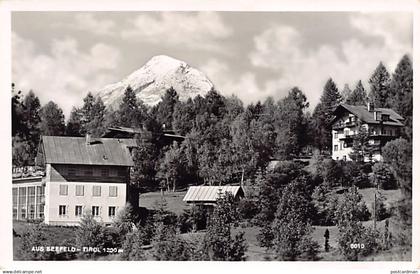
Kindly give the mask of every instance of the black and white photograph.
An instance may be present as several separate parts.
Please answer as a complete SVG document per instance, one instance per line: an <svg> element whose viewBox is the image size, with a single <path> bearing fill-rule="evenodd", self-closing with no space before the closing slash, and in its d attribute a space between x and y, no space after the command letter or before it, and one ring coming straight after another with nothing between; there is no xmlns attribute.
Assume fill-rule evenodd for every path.
<svg viewBox="0 0 420 274"><path fill-rule="evenodd" d="M11 79L9 86L11 141L11 165L3 170L11 174L9 206L7 213L13 225L7 229L13 240L13 261L317 261L411 262L413 258L413 30L413 11L278 11L162 10L107 11L17 10L10 13Z"/></svg>

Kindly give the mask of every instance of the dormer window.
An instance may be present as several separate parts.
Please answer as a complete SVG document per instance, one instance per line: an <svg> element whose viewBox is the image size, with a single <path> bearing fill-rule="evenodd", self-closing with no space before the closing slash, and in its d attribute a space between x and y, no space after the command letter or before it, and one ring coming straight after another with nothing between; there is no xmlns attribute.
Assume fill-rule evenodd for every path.
<svg viewBox="0 0 420 274"><path fill-rule="evenodd" d="M390 119L390 115L388 114L382 114L382 120L385 121L389 121Z"/></svg>

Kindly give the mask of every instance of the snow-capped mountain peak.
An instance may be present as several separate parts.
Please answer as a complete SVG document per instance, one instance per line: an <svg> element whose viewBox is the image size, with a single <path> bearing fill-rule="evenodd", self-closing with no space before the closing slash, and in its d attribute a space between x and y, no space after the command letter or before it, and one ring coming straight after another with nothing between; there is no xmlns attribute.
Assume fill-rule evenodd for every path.
<svg viewBox="0 0 420 274"><path fill-rule="evenodd" d="M108 85L96 92L97 96L101 97L105 104L116 109L121 101L124 94L125 89L130 85L135 92L138 99L141 99L146 105L155 105L160 101L166 90L172 87L176 90L179 95L180 100L184 101L199 95L204 96L207 92L213 88L212 82L208 79L204 73L188 65L187 63L165 55L159 55L153 57L144 65L119 82Z"/></svg>

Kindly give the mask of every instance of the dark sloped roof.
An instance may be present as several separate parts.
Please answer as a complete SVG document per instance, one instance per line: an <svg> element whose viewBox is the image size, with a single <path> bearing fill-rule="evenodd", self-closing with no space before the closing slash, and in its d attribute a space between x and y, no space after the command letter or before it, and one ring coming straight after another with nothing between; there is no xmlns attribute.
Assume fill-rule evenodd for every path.
<svg viewBox="0 0 420 274"><path fill-rule="evenodd" d="M342 108L343 108L354 114L356 116L362 121L369 124L378 124L381 122L385 125L398 126L403 126L402 120L404 119L403 117L398 114L393 110L389 108L376 108L373 110L378 111L382 114L386 114L390 117L389 121L379 121L375 120L373 112L369 112L367 106L359 105L340 104L335 110L334 113L337 113Z"/></svg>
<svg viewBox="0 0 420 274"><path fill-rule="evenodd" d="M238 195L243 195L244 192L241 186L190 186L186 194L183 199L184 202L215 202L219 195L219 193L225 194L226 192L230 192L235 197Z"/></svg>
<svg viewBox="0 0 420 274"><path fill-rule="evenodd" d="M42 144L45 163L60 164L71 164L94 165L133 166L133 162L127 146L135 144L135 140L129 139L99 138L96 139L90 143L87 143L85 137L75 137L53 136L42 136Z"/></svg>

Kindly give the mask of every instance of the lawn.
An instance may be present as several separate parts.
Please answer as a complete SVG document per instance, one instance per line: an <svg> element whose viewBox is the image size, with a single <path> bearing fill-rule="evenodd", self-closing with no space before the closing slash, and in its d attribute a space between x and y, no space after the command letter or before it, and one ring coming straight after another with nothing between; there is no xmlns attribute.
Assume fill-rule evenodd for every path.
<svg viewBox="0 0 420 274"><path fill-rule="evenodd" d="M190 207L187 203L183 202L182 200L186 193L186 191L177 191L175 192L164 192L162 197L161 192L152 192L144 193L140 195L139 203L141 207L144 207L148 209L156 209L163 198L165 200L167 209L168 210L177 214L182 214L182 212Z"/></svg>

